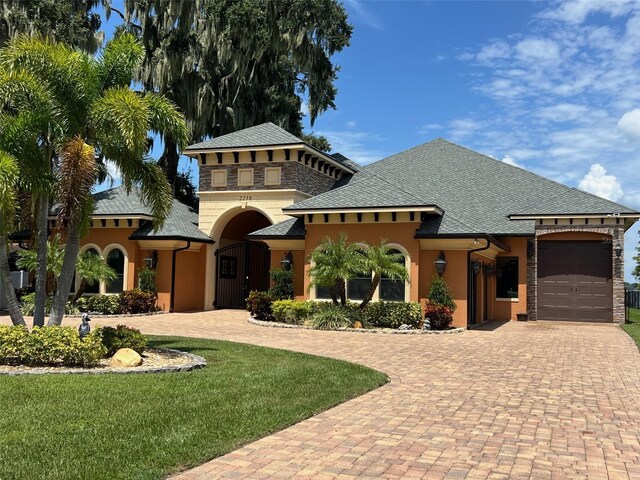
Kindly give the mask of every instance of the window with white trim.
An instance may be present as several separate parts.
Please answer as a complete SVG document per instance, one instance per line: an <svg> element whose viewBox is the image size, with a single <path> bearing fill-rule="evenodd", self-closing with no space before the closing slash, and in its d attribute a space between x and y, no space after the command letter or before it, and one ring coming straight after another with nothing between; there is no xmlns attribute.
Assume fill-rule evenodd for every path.
<svg viewBox="0 0 640 480"><path fill-rule="evenodd" d="M404 301L406 297L406 283L402 280L393 280L383 275L381 278L379 288L379 299L386 301ZM403 255L397 262L404 265L406 264L406 258L399 249L394 249L389 252L391 253Z"/></svg>
<svg viewBox="0 0 640 480"><path fill-rule="evenodd" d="M125 264L125 256L122 250L116 247L109 251L106 260L107 265L115 271L117 276L115 280L106 284L106 293L121 293L124 288Z"/></svg>

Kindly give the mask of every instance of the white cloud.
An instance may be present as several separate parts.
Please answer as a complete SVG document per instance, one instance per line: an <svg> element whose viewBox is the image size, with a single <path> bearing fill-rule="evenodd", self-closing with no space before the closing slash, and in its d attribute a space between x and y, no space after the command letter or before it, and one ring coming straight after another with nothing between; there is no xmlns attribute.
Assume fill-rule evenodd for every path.
<svg viewBox="0 0 640 480"><path fill-rule="evenodd" d="M382 31L385 29L384 23L375 15L370 11L363 1L359 0L346 0L345 3L353 9L356 13L358 18L364 22L368 26L377 30Z"/></svg>
<svg viewBox="0 0 640 480"><path fill-rule="evenodd" d="M443 128L441 124L435 123L430 123L423 125L418 128L418 134L423 135L431 133L431 131L435 130L439 130Z"/></svg>
<svg viewBox="0 0 640 480"><path fill-rule="evenodd" d="M517 43L515 46L517 56L521 61L526 63L537 62L558 62L560 59L560 49L557 43L551 39L531 38L527 38Z"/></svg>
<svg viewBox="0 0 640 480"><path fill-rule="evenodd" d="M523 166L518 163L515 159L508 155L505 155L502 160L502 162L510 165L522 168L524 168Z"/></svg>
<svg viewBox="0 0 640 480"><path fill-rule="evenodd" d="M483 46L476 56L476 60L483 63L487 62L491 62L496 59L500 59L507 58L511 56L511 49L510 45L506 41L499 40Z"/></svg>
<svg viewBox="0 0 640 480"><path fill-rule="evenodd" d="M581 189L585 191L613 201L617 201L623 197L622 187L614 175L608 175L606 169L598 163L591 165L590 169L580 182L578 186Z"/></svg>
<svg viewBox="0 0 640 480"><path fill-rule="evenodd" d="M355 128L357 125L355 121L351 120L345 123L345 126L348 128Z"/></svg>
<svg viewBox="0 0 640 480"><path fill-rule="evenodd" d="M300 111L304 117L309 115L309 107L308 102L304 101L302 101L300 107Z"/></svg>
<svg viewBox="0 0 640 480"><path fill-rule="evenodd" d="M380 144L383 140L380 136L368 132L349 130L350 131L324 130L315 133L327 137L332 147L332 152L338 152L361 165L365 165L382 159L389 155L389 153L380 148L375 147L376 143Z"/></svg>
<svg viewBox="0 0 640 480"><path fill-rule="evenodd" d="M594 13L605 13L613 17L620 16L638 8L638 0L566 0L564 1L556 1L554 8L548 9L542 12L538 16L542 18L561 21L573 24L580 24L584 22L588 16Z"/></svg>
<svg viewBox="0 0 640 480"><path fill-rule="evenodd" d="M633 110L626 112L620 119L617 124L618 128L628 137L634 140L640 140L640 108L638 108Z"/></svg>
<svg viewBox="0 0 640 480"><path fill-rule="evenodd" d="M556 122L564 122L578 120L588 115L590 110L587 106L569 103L560 103L554 105L543 107L537 110L534 114L534 116L545 121Z"/></svg>

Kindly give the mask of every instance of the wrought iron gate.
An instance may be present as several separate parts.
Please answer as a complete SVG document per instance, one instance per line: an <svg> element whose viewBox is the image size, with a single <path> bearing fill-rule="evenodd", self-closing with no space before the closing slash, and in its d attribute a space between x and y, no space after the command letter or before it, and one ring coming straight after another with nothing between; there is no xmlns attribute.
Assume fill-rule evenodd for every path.
<svg viewBox="0 0 640 480"><path fill-rule="evenodd" d="M251 290L265 291L269 288L270 251L265 244L250 242L243 242L226 246L216 251L216 293L215 308L246 308L245 300Z"/></svg>

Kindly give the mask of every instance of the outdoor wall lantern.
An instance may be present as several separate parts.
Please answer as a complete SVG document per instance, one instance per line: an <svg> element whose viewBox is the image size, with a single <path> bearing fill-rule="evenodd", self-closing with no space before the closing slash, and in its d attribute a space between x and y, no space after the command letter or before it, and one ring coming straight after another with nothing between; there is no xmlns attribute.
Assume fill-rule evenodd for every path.
<svg viewBox="0 0 640 480"><path fill-rule="evenodd" d="M290 270L293 264L293 260L291 252L286 252L281 261L281 265L283 270L288 271Z"/></svg>
<svg viewBox="0 0 640 480"><path fill-rule="evenodd" d="M441 251L438 257L434 262L438 276L442 276L444 274L447 263L444 252L442 251Z"/></svg>
<svg viewBox="0 0 640 480"><path fill-rule="evenodd" d="M482 267L482 263L478 261L474 261L473 263L472 261L472 268L474 275L478 275Z"/></svg>
<svg viewBox="0 0 640 480"><path fill-rule="evenodd" d="M144 258L144 260L145 264L148 269L154 269L157 265L157 251L153 250L151 253L148 257Z"/></svg>
<svg viewBox="0 0 640 480"><path fill-rule="evenodd" d="M621 257L622 253L622 248L620 243L618 242L615 247L614 249L616 257L619 258Z"/></svg>
<svg viewBox="0 0 640 480"><path fill-rule="evenodd" d="M484 267L485 274L489 277L493 276L495 272L494 266L491 264L485 264Z"/></svg>

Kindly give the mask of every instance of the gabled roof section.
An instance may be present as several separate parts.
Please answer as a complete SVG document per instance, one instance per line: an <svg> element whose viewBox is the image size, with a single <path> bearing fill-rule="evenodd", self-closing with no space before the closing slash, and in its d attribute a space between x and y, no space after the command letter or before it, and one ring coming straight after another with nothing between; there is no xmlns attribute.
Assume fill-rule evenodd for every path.
<svg viewBox="0 0 640 480"><path fill-rule="evenodd" d="M217 149L228 148L239 148L269 146L300 144L305 143L303 140L288 132L282 128L270 122L262 124L240 130L201 142L187 147L185 151L194 150Z"/></svg>
<svg viewBox="0 0 640 480"><path fill-rule="evenodd" d="M344 165L349 167L355 172L356 172L360 171L362 167L358 164L340 153L335 152L337 153L332 153L330 156L334 158L336 160Z"/></svg>
<svg viewBox="0 0 640 480"><path fill-rule="evenodd" d="M282 222L272 225L251 233L246 236L252 240L271 239L304 239L306 232L304 225L304 221L300 218L292 218Z"/></svg>
<svg viewBox="0 0 640 480"><path fill-rule="evenodd" d="M134 187L128 193L123 185L105 191L94 194L94 210L93 217L117 217L121 218L132 217L139 217L150 220L133 233L130 238L135 240L154 239L188 240L206 243L213 243L212 239L198 228L198 214L190 207L174 199L171 211L162 228L158 232L153 232L152 215L151 209L145 205L138 189Z"/></svg>

